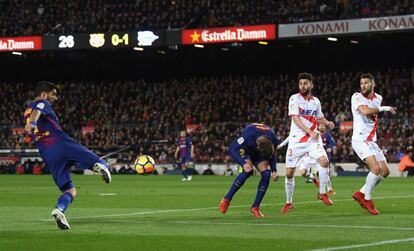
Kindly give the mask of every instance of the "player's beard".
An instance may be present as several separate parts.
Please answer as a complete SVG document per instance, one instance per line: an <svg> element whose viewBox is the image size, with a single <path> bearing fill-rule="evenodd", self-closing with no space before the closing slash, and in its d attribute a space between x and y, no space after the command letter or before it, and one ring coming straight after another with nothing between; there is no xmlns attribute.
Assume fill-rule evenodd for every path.
<svg viewBox="0 0 414 251"><path fill-rule="evenodd" d="M371 86L372 87L367 87L364 92L364 90L361 90L363 95L366 96L370 96L371 95L373 91L373 87Z"/></svg>
<svg viewBox="0 0 414 251"><path fill-rule="evenodd" d="M310 89L300 89L300 93L304 96L308 96L310 93Z"/></svg>

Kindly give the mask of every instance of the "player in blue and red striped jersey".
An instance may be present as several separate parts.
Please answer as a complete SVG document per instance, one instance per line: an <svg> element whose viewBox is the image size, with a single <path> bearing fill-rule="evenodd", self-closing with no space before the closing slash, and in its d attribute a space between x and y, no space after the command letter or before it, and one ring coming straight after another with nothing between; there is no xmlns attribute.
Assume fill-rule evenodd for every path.
<svg viewBox="0 0 414 251"><path fill-rule="evenodd" d="M251 175L253 174L253 165L260 172L261 176L255 200L250 211L256 218L264 217L260 209L260 204L267 190L271 176L274 181L278 181L278 175L276 169L276 164L275 147L278 143L278 140L273 129L266 125L262 124L253 123L244 128L240 137L234 140L229 147L229 152L232 157L243 169L242 173L237 176L229 191L220 203L219 210L224 214L227 210L234 195Z"/></svg>
<svg viewBox="0 0 414 251"><path fill-rule="evenodd" d="M29 134L36 145L42 158L46 163L55 183L62 193L57 202L56 206L52 211L52 215L55 219L58 226L61 230L71 229L67 221L64 213L76 196L76 190L70 175L70 167L74 165L80 168L93 170L100 173L105 183L111 183L111 175L108 169L108 165L105 161L89 150L76 142L63 131L57 117L52 108L51 103L57 102L57 89L55 85L49 82L43 81L38 83L35 92L36 98L26 109L24 114L25 122L25 131Z"/></svg>
<svg viewBox="0 0 414 251"><path fill-rule="evenodd" d="M178 159L178 154L179 156L179 163L181 164L182 172L182 173L184 177L181 181L191 181L192 178L191 173L192 175L192 170L189 166L189 165L191 161L193 157L194 159L194 146L193 146L191 138L187 136L185 131L181 131L180 136L177 142L177 147L175 153L175 159Z"/></svg>

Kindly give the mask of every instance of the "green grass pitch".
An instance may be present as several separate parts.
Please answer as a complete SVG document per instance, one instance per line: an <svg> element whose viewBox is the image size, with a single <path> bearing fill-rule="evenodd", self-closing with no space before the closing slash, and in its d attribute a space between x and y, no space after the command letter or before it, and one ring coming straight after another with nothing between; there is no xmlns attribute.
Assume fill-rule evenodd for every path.
<svg viewBox="0 0 414 251"><path fill-rule="evenodd" d="M113 183L106 185L96 176L73 176L79 195L65 214L72 228L69 232L58 230L50 215L59 193L50 176L36 176L0 175L0 250L117 250L309 250L338 250L338 247L355 250L414 250L414 179L404 178L388 178L375 189L374 196L377 208L382 212L377 216L371 216L356 203L351 197L352 192L362 186L364 178L347 177L343 178L334 177L333 182L337 195L331 197L334 202L333 206L329 207L316 200L316 188L311 184L305 184L304 179L297 176L294 200L295 208L289 215L281 215L280 210L285 201L284 184L283 178L275 184L272 180L261 207L266 218L256 219L249 213L250 205L254 199L259 178L255 177L250 178L234 198L228 212L224 216L216 209L235 177L195 176L191 182L182 182L180 176L113 176Z"/></svg>

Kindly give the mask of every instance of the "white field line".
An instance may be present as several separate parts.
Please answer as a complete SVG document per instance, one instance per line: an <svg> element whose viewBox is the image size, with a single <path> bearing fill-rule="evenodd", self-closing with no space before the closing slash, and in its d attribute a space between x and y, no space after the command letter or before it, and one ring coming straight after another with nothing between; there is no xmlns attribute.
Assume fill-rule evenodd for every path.
<svg viewBox="0 0 414 251"><path fill-rule="evenodd" d="M405 239L389 240L388 240L371 243L363 244L358 244L346 246L334 247L318 249L308 250L309 251L324 251L341 250L357 248L369 247L374 246L380 246L384 245L397 243L414 241L414 238L409 238Z"/></svg>
<svg viewBox="0 0 414 251"><path fill-rule="evenodd" d="M148 211L138 212L119 214L97 215L86 216L74 217L68 218L68 220L88 219L101 218L112 217L116 217L133 216L140 215L159 214L166 213L189 212L198 211L217 210L218 206L213 207L201 208L179 209L170 209L162 210ZM395 196L379 197L375 197L376 200L381 199L385 199L408 198L413 198L414 195L407 195L403 196ZM295 202L294 205L303 204L312 204L321 203L320 201L314 200L315 201ZM267 206L284 205L284 203L277 203L273 204L261 204L262 207ZM234 205L229 208L237 208L248 207L252 205ZM339 200L334 200L334 202L352 201L354 199L337 199ZM41 219L41 221L53 221L53 219Z"/></svg>

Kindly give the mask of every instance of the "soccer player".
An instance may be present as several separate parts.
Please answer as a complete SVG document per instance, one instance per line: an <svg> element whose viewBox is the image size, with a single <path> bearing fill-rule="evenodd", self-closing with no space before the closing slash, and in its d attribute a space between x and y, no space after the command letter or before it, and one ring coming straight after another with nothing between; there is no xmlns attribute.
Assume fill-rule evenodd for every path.
<svg viewBox="0 0 414 251"><path fill-rule="evenodd" d="M241 136L232 142L229 148L229 152L231 156L243 169L241 173L237 176L230 189L223 199L221 201L219 207L220 212L226 213L232 199L235 194L245 182L253 173L253 166L260 172L261 176L255 200L251 207L250 211L255 217L260 218L264 216L260 210L260 204L267 190L271 176L274 181L278 181L278 175L276 169L276 157L274 153L274 149L278 142L277 138L273 129L266 125L255 123L249 125L242 130Z"/></svg>
<svg viewBox="0 0 414 251"><path fill-rule="evenodd" d="M298 75L299 93L292 95L289 100L289 115L292 119L289 137L289 142L286 157L286 166L285 189L287 199L285 205L280 211L286 215L293 207L292 201L294 189L294 174L297 163L301 157L307 154L311 158L317 160L317 165L319 173L319 180L320 184L317 198L322 201L327 205L333 205L325 191L329 178L329 161L326 152L319 140L320 135L317 129L318 124L325 124L329 129L334 129L334 123L325 119L321 109L321 105L319 99L313 96L311 93L313 86L313 78L312 74L306 73L301 73Z"/></svg>
<svg viewBox="0 0 414 251"><path fill-rule="evenodd" d="M177 147L175 153L175 159L178 159L178 154L180 154L179 164L180 163L181 164L182 172L182 173L184 177L181 181L191 181L192 179L192 170L189 166L189 165L191 161L193 157L194 159L194 147L192 143L191 138L187 136L185 131L181 131L180 136L177 143Z"/></svg>
<svg viewBox="0 0 414 251"><path fill-rule="evenodd" d="M374 92L375 83L373 75L369 73L361 74L360 82L361 93L353 93L351 100L351 106L353 117L353 124L352 147L361 160L366 163L370 170L367 176L365 184L360 190L355 192L352 197L364 208L372 215L378 215L379 211L376 209L372 200L372 191L381 181L389 175L390 171L386 160L381 150L376 143L377 136L376 134L376 130L378 126L378 119L377 114L380 112L391 112L391 114L396 114L396 108L389 106L381 106L382 96Z"/></svg>
<svg viewBox="0 0 414 251"><path fill-rule="evenodd" d="M91 169L100 173L105 183L111 183L111 175L108 169L108 164L102 159L83 146L77 143L64 132L61 127L57 117L52 108L52 103L56 102L58 98L56 86L49 82L43 81L38 83L35 92L36 98L26 109L24 114L25 122L25 131L29 134L39 150L41 157L46 163L55 183L62 193L58 200L56 205L52 212L52 216L56 221L58 227L62 230L70 229L70 225L67 221L64 213L76 196L76 190L70 175L70 167L75 164L78 168Z"/></svg>

